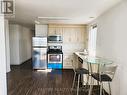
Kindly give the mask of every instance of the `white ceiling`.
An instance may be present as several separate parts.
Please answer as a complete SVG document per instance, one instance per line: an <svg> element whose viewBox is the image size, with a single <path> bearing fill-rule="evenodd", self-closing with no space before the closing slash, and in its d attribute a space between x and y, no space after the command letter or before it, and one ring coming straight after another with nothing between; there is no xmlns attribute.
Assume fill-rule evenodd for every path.
<svg viewBox="0 0 127 95"><path fill-rule="evenodd" d="M15 0L16 4L16 13L15 18L11 19L11 21L18 23L24 24L31 25L35 23L35 19L37 22L38 20L42 23L44 22L43 19L38 19L37 17L59 17L70 18L67 20L55 20L45 21L45 23L57 23L74 24L85 24L91 21L113 6L122 0ZM91 17L96 17L94 18L89 18Z"/></svg>

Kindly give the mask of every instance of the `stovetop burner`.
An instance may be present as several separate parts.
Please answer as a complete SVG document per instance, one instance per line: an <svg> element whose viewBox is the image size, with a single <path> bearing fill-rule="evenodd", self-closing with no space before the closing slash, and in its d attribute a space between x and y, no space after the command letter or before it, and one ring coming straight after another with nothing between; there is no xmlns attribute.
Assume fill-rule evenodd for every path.
<svg viewBox="0 0 127 95"><path fill-rule="evenodd" d="M62 54L64 53L60 50L49 50L48 53L49 54L53 53L54 54Z"/></svg>
<svg viewBox="0 0 127 95"><path fill-rule="evenodd" d="M48 48L48 52L46 53L50 54L52 53L55 54L63 54L62 50L62 46L49 46Z"/></svg>

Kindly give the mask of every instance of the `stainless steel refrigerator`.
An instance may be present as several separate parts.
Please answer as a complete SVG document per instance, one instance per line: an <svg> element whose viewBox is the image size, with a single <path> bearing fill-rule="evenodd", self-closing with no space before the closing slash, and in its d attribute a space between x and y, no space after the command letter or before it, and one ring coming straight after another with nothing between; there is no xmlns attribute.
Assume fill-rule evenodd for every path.
<svg viewBox="0 0 127 95"><path fill-rule="evenodd" d="M33 50L33 52L32 55L33 53L32 58L32 63L33 69L47 69L47 37L33 37L32 40Z"/></svg>

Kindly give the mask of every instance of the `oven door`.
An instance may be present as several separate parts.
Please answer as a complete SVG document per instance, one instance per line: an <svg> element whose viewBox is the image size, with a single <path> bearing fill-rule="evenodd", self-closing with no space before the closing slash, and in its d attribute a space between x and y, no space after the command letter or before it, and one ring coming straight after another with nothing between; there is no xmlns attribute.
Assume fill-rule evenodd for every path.
<svg viewBox="0 0 127 95"><path fill-rule="evenodd" d="M62 54L48 54L48 63L62 63Z"/></svg>
<svg viewBox="0 0 127 95"><path fill-rule="evenodd" d="M49 70L50 69L62 69L63 67L63 65L62 60L63 62L62 56L63 58L62 54L48 54L48 66L47 64Z"/></svg>

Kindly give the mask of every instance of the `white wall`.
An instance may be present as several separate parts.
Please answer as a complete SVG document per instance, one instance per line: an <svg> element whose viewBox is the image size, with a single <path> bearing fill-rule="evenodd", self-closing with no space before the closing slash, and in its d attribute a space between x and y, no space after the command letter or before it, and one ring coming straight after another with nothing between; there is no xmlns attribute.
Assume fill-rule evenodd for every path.
<svg viewBox="0 0 127 95"><path fill-rule="evenodd" d="M20 41L19 39L19 49L20 59L20 63L22 63L29 59L30 59L32 54L31 53L32 46L31 45L32 41L31 43L32 39L32 33L29 28L23 27L21 28L22 30L19 35L20 39L19 37Z"/></svg>
<svg viewBox="0 0 127 95"><path fill-rule="evenodd" d="M9 24L7 18L5 21L5 32L6 46L6 71L9 72L10 70L10 52L9 39Z"/></svg>
<svg viewBox="0 0 127 95"><path fill-rule="evenodd" d="M4 28L5 30L4 23L4 17L0 16L0 95L7 95L7 91L6 80L6 52L5 48L6 50L5 46L6 42L5 44L5 32Z"/></svg>
<svg viewBox="0 0 127 95"><path fill-rule="evenodd" d="M123 0L122 2L113 8L108 11L98 18L95 22L97 22L98 26L97 43L97 55L100 56L101 56L114 60L114 63L119 65L118 66L117 72L116 74L112 84L112 95L127 95L127 89L126 91L127 83L127 53L127 33L127 0Z"/></svg>
<svg viewBox="0 0 127 95"><path fill-rule="evenodd" d="M31 45L32 37L32 33L29 28L16 24L11 24L10 27L10 52L11 58L10 56L11 60L11 65L19 65L27 60L31 58L31 47L32 49Z"/></svg>
<svg viewBox="0 0 127 95"><path fill-rule="evenodd" d="M19 29L19 26L17 25L9 25L9 31L10 45L10 64L13 65L11 64L15 65L18 64L16 65L20 64L19 50L19 31L18 33Z"/></svg>

